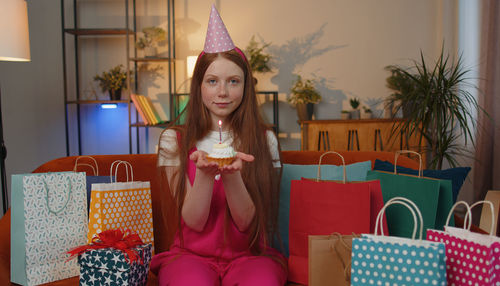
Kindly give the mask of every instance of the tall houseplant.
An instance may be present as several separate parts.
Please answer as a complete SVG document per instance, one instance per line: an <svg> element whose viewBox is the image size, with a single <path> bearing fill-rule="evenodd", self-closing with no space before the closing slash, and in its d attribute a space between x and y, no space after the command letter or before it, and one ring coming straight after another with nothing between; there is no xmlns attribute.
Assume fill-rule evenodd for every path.
<svg viewBox="0 0 500 286"><path fill-rule="evenodd" d="M396 112L404 109L405 120L395 124L392 134L394 138L400 131L409 136L419 133L419 144L418 148L422 151L427 151L430 156L429 167L437 169L442 169L445 160L453 167L459 165L455 156L466 154L467 150L458 140L463 135L466 143L470 142L474 145L475 113L483 110L478 104L474 96L469 92L468 87L477 88L468 82L468 70L463 67L463 61L461 55L456 62L451 60L449 55L444 55L444 46L434 66L428 66L421 51L420 56L420 61L415 60L409 68L393 65L385 67L391 74L387 79L387 86L394 91L388 98L388 104L393 106Z"/></svg>
<svg viewBox="0 0 500 286"><path fill-rule="evenodd" d="M318 103L321 99L321 96L314 86L314 80L308 79L303 80L299 74L296 80L293 85L291 89L291 95L288 99L288 102L296 106L298 116L300 120L311 120L314 110L314 104Z"/></svg>

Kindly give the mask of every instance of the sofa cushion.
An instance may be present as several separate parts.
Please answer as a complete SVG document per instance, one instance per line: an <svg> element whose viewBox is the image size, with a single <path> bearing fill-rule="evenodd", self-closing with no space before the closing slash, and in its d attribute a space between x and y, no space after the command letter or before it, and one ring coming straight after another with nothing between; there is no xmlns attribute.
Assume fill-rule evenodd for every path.
<svg viewBox="0 0 500 286"><path fill-rule="evenodd" d="M451 180L452 184L452 188L453 202L455 203L462 185L471 169L470 167L458 167L442 170L423 170L423 176L426 177L441 179ZM394 170L394 165L389 162L376 159L375 161L374 170L393 172ZM418 175L418 170L413 169L399 166L397 166L397 172L400 173L415 175Z"/></svg>
<svg viewBox="0 0 500 286"><path fill-rule="evenodd" d="M278 226L279 232L283 245L283 249L276 245L277 249L281 250L287 258L289 254L288 247L289 219L290 207L290 196L291 180L299 180L302 178L316 178L317 175L318 165L305 165L283 164L283 168L280 186L280 195L278 219ZM346 176L348 181L364 181L366 178L367 171L371 170L371 161L367 161L363 162L355 163L346 166ZM342 166L328 165L321 165L321 179L326 180L342 180L343 169Z"/></svg>

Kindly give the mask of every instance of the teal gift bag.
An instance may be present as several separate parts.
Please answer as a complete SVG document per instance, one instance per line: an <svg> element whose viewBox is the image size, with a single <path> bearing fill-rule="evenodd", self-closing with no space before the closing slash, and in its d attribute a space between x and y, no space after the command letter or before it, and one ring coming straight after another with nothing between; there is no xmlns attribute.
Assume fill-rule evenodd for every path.
<svg viewBox="0 0 500 286"><path fill-rule="evenodd" d="M86 203L86 190L85 173L65 172L57 173L47 173L12 175L11 238L11 282L23 285L38 285L79 275L79 266L76 260L66 261L70 255L65 252L80 245L86 244L86 236L88 228L88 223Z"/></svg>
<svg viewBox="0 0 500 286"><path fill-rule="evenodd" d="M404 197L414 202L423 214L423 226L424 232L428 229L442 229L446 221L447 214L453 203L451 184L450 180L442 180L431 178L425 178L421 176L422 172L422 162L420 158L420 163L419 176L409 175L405 174L391 173L380 171L369 171L367 175L367 180L380 180L384 203L395 197ZM411 227L407 222L412 219L408 212L401 206L397 206L387 210L387 222L390 236L410 237L412 231ZM398 156L403 153L414 153L420 156L418 153L411 151L397 151L395 157L395 167L396 165Z"/></svg>
<svg viewBox="0 0 500 286"><path fill-rule="evenodd" d="M351 286L364 285L435 285L446 286L446 278L445 245L441 242L434 242L422 240L423 226L422 214L416 205L406 198L397 197L388 201L379 213L377 227L374 235L363 234L361 238L354 238L352 242L351 281ZM387 207L396 204L402 205L406 211L410 211L413 223L413 227L411 239L391 236L377 235L378 227L381 223L380 219ZM417 225L419 226L418 239L415 239L417 234ZM411 225L410 220L405 223Z"/></svg>

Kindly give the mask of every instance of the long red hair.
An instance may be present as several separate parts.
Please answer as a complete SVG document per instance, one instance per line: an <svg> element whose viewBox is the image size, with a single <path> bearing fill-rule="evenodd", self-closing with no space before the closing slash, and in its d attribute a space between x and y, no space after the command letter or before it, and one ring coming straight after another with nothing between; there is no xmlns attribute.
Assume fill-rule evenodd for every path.
<svg viewBox="0 0 500 286"><path fill-rule="evenodd" d="M244 72L244 92L241 104L227 118L225 123L229 124L229 128L233 137L233 146L237 151L253 155L256 159L250 163L245 163L241 171L242 178L255 206L255 216L248 230L250 235L249 248L255 254L262 254L265 248L277 234L277 218L279 187L279 178L274 170L266 132L269 128L265 124L260 113L256 96L251 69L248 63L237 50L233 50L225 52L210 54L202 53L198 58L193 74L190 97L185 110L185 125L171 127L180 133L178 153L180 160L180 165L176 174L178 178L176 186L168 186L175 189L174 198L177 208L177 226L180 226L181 211L186 193L185 184L189 150L195 147L196 143L207 135L212 130L210 112L203 103L201 95L201 86L205 72L213 61L220 57L230 60L241 68ZM160 149L159 156L165 151ZM174 122L178 122L180 115Z"/></svg>

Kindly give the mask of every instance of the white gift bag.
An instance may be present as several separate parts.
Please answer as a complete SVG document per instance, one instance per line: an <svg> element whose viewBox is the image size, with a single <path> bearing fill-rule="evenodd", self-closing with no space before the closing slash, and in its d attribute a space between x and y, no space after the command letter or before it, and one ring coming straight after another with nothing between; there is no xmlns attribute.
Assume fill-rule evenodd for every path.
<svg viewBox="0 0 500 286"><path fill-rule="evenodd" d="M86 235L88 228L87 216L86 189L85 173L65 172L52 173L12 175L11 241L11 281L23 285L36 285L59 280L79 275L79 266L76 260L66 261L69 256L66 252L73 248L86 243Z"/></svg>

